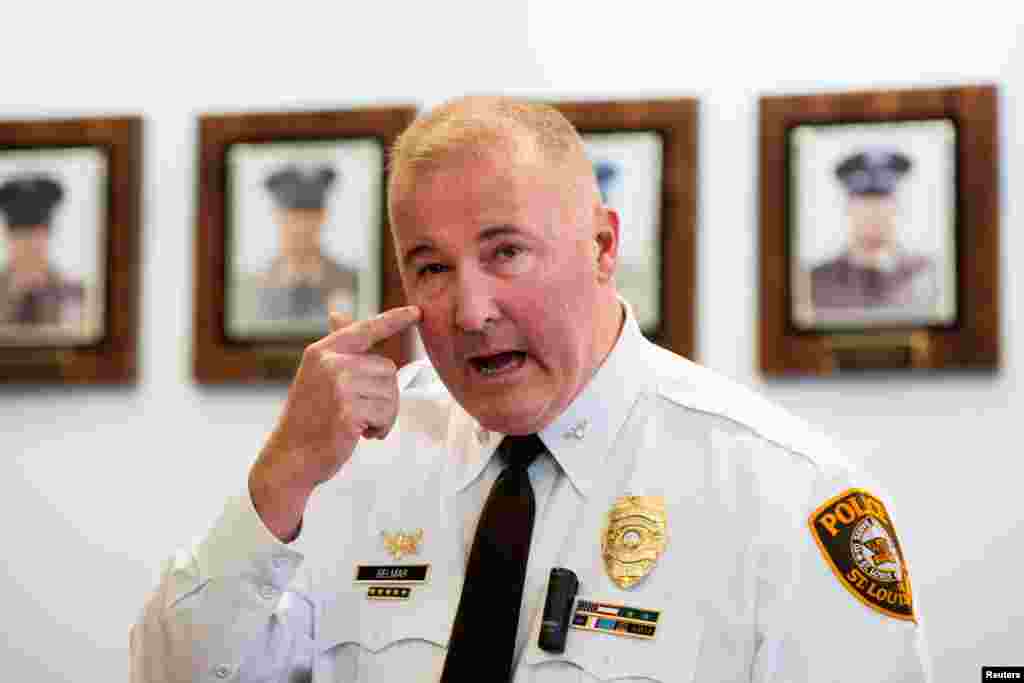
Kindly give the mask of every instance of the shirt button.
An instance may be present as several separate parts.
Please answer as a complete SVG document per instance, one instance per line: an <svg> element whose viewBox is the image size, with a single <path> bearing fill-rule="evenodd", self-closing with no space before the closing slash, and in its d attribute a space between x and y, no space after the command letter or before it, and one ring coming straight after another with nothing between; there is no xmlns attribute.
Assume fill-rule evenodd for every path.
<svg viewBox="0 0 1024 683"><path fill-rule="evenodd" d="M589 424L589 420L583 420L572 427L564 434L565 438L573 438L579 440L584 439Z"/></svg>
<svg viewBox="0 0 1024 683"><path fill-rule="evenodd" d="M217 678L224 679L230 675L231 671L230 667L222 665L215 668L214 672Z"/></svg>
<svg viewBox="0 0 1024 683"><path fill-rule="evenodd" d="M268 584L260 588L260 595L266 599L270 599L276 596L278 590L273 586Z"/></svg>

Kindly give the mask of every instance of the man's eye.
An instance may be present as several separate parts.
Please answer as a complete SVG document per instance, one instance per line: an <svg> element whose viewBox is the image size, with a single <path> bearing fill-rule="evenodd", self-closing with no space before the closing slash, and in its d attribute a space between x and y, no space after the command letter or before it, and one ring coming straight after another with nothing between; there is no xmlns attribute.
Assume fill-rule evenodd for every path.
<svg viewBox="0 0 1024 683"><path fill-rule="evenodd" d="M418 268L418 275L422 277L422 276L437 274L447 271L447 267L442 264L436 263L429 263Z"/></svg>
<svg viewBox="0 0 1024 683"><path fill-rule="evenodd" d="M514 245L507 245L499 248L495 252L497 257L508 260L517 257L524 249Z"/></svg>

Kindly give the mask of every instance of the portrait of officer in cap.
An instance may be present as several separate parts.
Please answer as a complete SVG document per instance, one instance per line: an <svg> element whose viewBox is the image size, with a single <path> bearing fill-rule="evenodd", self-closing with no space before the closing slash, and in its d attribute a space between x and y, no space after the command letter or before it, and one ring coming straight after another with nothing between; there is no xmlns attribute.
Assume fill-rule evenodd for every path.
<svg viewBox="0 0 1024 683"><path fill-rule="evenodd" d="M811 299L815 309L866 309L905 308L925 310L934 305L938 293L933 260L928 256L911 252L900 243L899 185L914 168L910 158L895 148L881 147L860 150L844 158L835 166L834 173L846 192L845 216L847 229L845 248L838 256L813 268L810 277Z"/></svg>
<svg viewBox="0 0 1024 683"><path fill-rule="evenodd" d="M5 326L4 337L31 332L35 328L51 328L75 326L83 320L86 290L82 282L63 273L50 261L51 220L66 194L62 184L47 174L14 175L0 184L0 209L5 225L6 263L0 273L0 321Z"/></svg>
<svg viewBox="0 0 1024 683"><path fill-rule="evenodd" d="M321 243L322 233L329 220L327 198L340 182L340 175L331 165L321 165L314 168L302 167L296 164L286 164L269 173L262 184L272 201L273 221L277 231L277 253L264 271L242 278L239 289L237 317L245 321L288 324L304 322L318 326L326 326L328 312L354 313L358 294L357 273L324 253Z"/></svg>
<svg viewBox="0 0 1024 683"><path fill-rule="evenodd" d="M617 131L585 134L583 137L602 201L606 205L629 216L623 227L622 253L617 275L620 290L636 311L641 328L647 335L656 334L662 322L660 297L661 277L661 241L660 237L661 203L662 141L658 135L649 131Z"/></svg>

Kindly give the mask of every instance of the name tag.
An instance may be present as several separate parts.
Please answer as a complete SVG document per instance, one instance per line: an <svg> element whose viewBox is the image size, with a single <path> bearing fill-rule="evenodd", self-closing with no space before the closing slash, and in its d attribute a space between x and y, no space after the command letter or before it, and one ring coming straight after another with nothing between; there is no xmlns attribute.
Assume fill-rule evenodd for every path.
<svg viewBox="0 0 1024 683"><path fill-rule="evenodd" d="M381 584L422 584L427 582L430 568L429 563L419 565L357 565L354 582L358 584L368 583Z"/></svg>
<svg viewBox="0 0 1024 683"><path fill-rule="evenodd" d="M633 607L585 599L577 599L574 605L570 626L575 629L599 632L611 635L626 636L647 639L654 639L661 614L660 610Z"/></svg>

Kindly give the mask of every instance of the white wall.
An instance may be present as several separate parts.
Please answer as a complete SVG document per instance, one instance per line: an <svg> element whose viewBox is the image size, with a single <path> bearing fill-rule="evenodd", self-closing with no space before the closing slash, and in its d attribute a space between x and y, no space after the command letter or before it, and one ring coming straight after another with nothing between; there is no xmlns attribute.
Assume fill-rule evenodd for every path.
<svg viewBox="0 0 1024 683"><path fill-rule="evenodd" d="M937 682L975 680L982 664L1023 664L1024 596L1016 580L1024 557L1024 514L1017 502L1017 483L1024 475L1017 435L1022 411L1020 353L1024 346L1016 270L1007 265L1024 247L1016 230L1022 209L1012 181L1021 162L1024 32L1014 11L976 1L951 13L935 3L908 9L905 4L763 3L758 10L721 2L704 6L687 3L455 3L442 10L434 3L360 3L311 6L182 2L153 5L98 0L69 6L22 3L3 10L1 118L142 112L147 117L143 252L142 381L134 390L0 390L0 512L5 540L0 566L1 666L4 680L59 681L126 680L128 631L165 555L211 524L226 495L242 488L247 468L274 420L285 392L281 387L202 389L190 381L192 247L195 211L196 115L202 112L345 106L379 102L433 103L462 92L505 92L563 98L695 95L701 98L700 158L699 355L705 364L754 385L847 443L849 455L883 480L891 495L901 538L912 554L914 582L927 621ZM905 376L764 384L756 373L756 108L758 94L877 87L928 86L996 81L1001 91L1004 369L996 376Z"/></svg>

